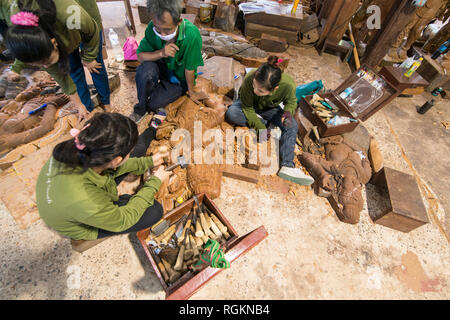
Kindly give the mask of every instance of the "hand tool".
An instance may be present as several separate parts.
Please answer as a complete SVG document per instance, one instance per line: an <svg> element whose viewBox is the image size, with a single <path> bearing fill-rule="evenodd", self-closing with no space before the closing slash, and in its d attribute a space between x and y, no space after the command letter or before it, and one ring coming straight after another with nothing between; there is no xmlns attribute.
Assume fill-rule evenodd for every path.
<svg viewBox="0 0 450 320"><path fill-rule="evenodd" d="M177 241L178 245L179 245L184 241L186 232L189 228L190 229L192 218L192 211L189 215L183 230L181 235L178 239Z"/></svg>
<svg viewBox="0 0 450 320"><path fill-rule="evenodd" d="M221 238L222 237L222 233L221 232L217 226L207 213L205 213L206 218L208 222L211 226L211 228L213 232L217 237L217 238Z"/></svg>
<svg viewBox="0 0 450 320"><path fill-rule="evenodd" d="M169 277L169 282L172 283L176 281L176 280L180 278L181 274L180 272L173 270L170 264L163 258L161 258L161 260L168 273Z"/></svg>
<svg viewBox="0 0 450 320"><path fill-rule="evenodd" d="M186 214L177 222L177 226L175 235L177 239L180 238L181 235L184 229L185 221L187 220L188 216L188 214Z"/></svg>
<svg viewBox="0 0 450 320"><path fill-rule="evenodd" d="M184 254L184 259L185 261L190 259L192 258L194 254L193 247L196 247L196 244L191 242L190 233L191 229L189 228L187 228L186 232L185 237L187 241L186 244L186 248Z"/></svg>
<svg viewBox="0 0 450 320"><path fill-rule="evenodd" d="M213 220L218 227L224 236L226 240L230 238L227 227L223 224L222 223L218 218L218 217L210 212L209 211L211 219Z"/></svg>
<svg viewBox="0 0 450 320"><path fill-rule="evenodd" d="M170 234L171 231L175 230L176 226L174 223L172 226L171 226L164 232L159 236L155 238L154 237L155 242L159 244L159 242L160 244L162 239L166 238L167 235Z"/></svg>
<svg viewBox="0 0 450 320"><path fill-rule="evenodd" d="M183 268L184 256L186 245L186 238L185 238L183 243L180 248L178 254L175 266L174 267L175 270L178 271L182 270Z"/></svg>
<svg viewBox="0 0 450 320"><path fill-rule="evenodd" d="M44 104L37 108L28 112L29 115L32 115L47 107L47 103Z"/></svg>
<svg viewBox="0 0 450 320"><path fill-rule="evenodd" d="M201 219L197 219L198 215L198 207L194 207L194 213L193 222L193 226L195 226L196 232L195 230L195 235L196 237L200 237L204 236L204 233L201 227L200 220Z"/></svg>
<svg viewBox="0 0 450 320"><path fill-rule="evenodd" d="M168 244L170 240L175 233L176 232L176 228L174 228L160 241L162 245L163 244ZM175 224L174 224L175 226L177 225Z"/></svg>
<svg viewBox="0 0 450 320"><path fill-rule="evenodd" d="M195 241L198 248L202 247L203 243L203 241L201 237L199 237L195 236L194 228L195 227L191 226L191 234L193 237Z"/></svg>
<svg viewBox="0 0 450 320"><path fill-rule="evenodd" d="M197 244L194 238L191 233L189 233L190 239L192 246L193 254L194 258L200 257L199 256L199 252L197 246Z"/></svg>
<svg viewBox="0 0 450 320"><path fill-rule="evenodd" d="M184 261L182 265L182 270L184 273L188 271L187 263Z"/></svg>
<svg viewBox="0 0 450 320"><path fill-rule="evenodd" d="M214 238L216 236L210 231L209 226L207 220L204 215L202 211L199 206L199 213L202 229L203 227L203 231L206 237Z"/></svg>
<svg viewBox="0 0 450 320"><path fill-rule="evenodd" d="M167 221L168 220L162 219L159 221L154 225L151 228L152 233L157 237L159 236L169 228L169 222Z"/></svg>
<svg viewBox="0 0 450 320"><path fill-rule="evenodd" d="M165 168L165 171L171 171L178 167L180 167L184 169L188 167L188 164L186 160L183 156L179 156L177 159L177 162L173 164L172 165Z"/></svg>
<svg viewBox="0 0 450 320"><path fill-rule="evenodd" d="M159 270L160 270L165 282L167 283L169 281L169 277L165 268L159 257L154 250L155 256L154 255L156 264L157 263Z"/></svg>

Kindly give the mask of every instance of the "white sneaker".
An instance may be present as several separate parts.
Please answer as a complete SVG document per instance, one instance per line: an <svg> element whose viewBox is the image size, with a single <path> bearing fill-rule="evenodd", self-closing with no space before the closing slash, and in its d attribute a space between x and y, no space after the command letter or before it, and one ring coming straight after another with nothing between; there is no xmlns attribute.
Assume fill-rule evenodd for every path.
<svg viewBox="0 0 450 320"><path fill-rule="evenodd" d="M283 179L296 183L300 185L309 185L313 184L315 180L310 176L305 174L304 174L302 170L298 168L292 168L283 166L278 173L278 176L282 178Z"/></svg>

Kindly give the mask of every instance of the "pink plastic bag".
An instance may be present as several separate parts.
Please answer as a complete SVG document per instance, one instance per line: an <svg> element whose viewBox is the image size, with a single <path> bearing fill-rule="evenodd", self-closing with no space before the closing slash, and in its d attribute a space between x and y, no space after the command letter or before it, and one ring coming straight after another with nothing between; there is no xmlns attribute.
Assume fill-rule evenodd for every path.
<svg viewBox="0 0 450 320"><path fill-rule="evenodd" d="M133 61L137 60L137 56L136 52L138 47L138 43L136 39L133 37L128 37L123 47L124 56L124 60Z"/></svg>

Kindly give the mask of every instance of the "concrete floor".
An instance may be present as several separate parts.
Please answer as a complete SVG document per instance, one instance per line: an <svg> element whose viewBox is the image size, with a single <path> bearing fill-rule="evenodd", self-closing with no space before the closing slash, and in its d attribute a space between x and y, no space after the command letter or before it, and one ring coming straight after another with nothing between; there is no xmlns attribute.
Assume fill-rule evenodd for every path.
<svg viewBox="0 0 450 320"><path fill-rule="evenodd" d="M440 125L441 121L449 119L448 103L440 102L423 117L415 113L415 106L423 104L427 97L420 96L413 98L399 98L363 124L377 140L384 157L386 166L411 174L415 172L436 197L434 211L429 210L430 223L406 234L373 223L369 217L366 204L361 214L361 222L354 226L341 223L325 199L315 196L310 188L304 187L296 196L276 190L272 191L239 181L223 178L221 197L214 201L241 236L264 224L270 236L208 283L191 299L450 299L450 254L448 238L449 188L445 181L448 176L449 151L449 132ZM0 202L0 227L2 238L0 245L0 299L164 299L164 293L135 235L112 237L82 254L72 251L69 240L62 238L38 221L26 230L19 229L6 208ZM326 54L320 58L313 49L290 48L289 53L294 57L287 72L294 75L298 84L322 79L327 88L336 88L350 73L348 66L341 63L337 57ZM134 73L121 73L122 87L112 95L112 104L116 110L130 112L136 98L133 82ZM139 42L146 26L140 24L135 10ZM99 6L106 17L105 28L109 27L107 4ZM424 198L424 205L430 210L429 199ZM119 15L120 5L113 12Z"/></svg>

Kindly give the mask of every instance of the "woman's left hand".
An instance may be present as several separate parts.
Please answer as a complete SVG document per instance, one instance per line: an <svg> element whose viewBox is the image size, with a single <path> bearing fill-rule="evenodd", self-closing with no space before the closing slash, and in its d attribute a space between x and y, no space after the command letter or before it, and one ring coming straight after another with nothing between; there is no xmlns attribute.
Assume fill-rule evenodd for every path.
<svg viewBox="0 0 450 320"><path fill-rule="evenodd" d="M90 73L95 73L99 74L101 72L98 70L102 69L102 64L96 61L97 60L90 61L92 62L87 62L83 60L82 62L83 66L87 68L88 69Z"/></svg>
<svg viewBox="0 0 450 320"><path fill-rule="evenodd" d="M164 153L157 153L152 156L153 161L153 165L156 167L163 164L164 162L164 158L168 158L170 154L168 153L170 152L166 152Z"/></svg>

